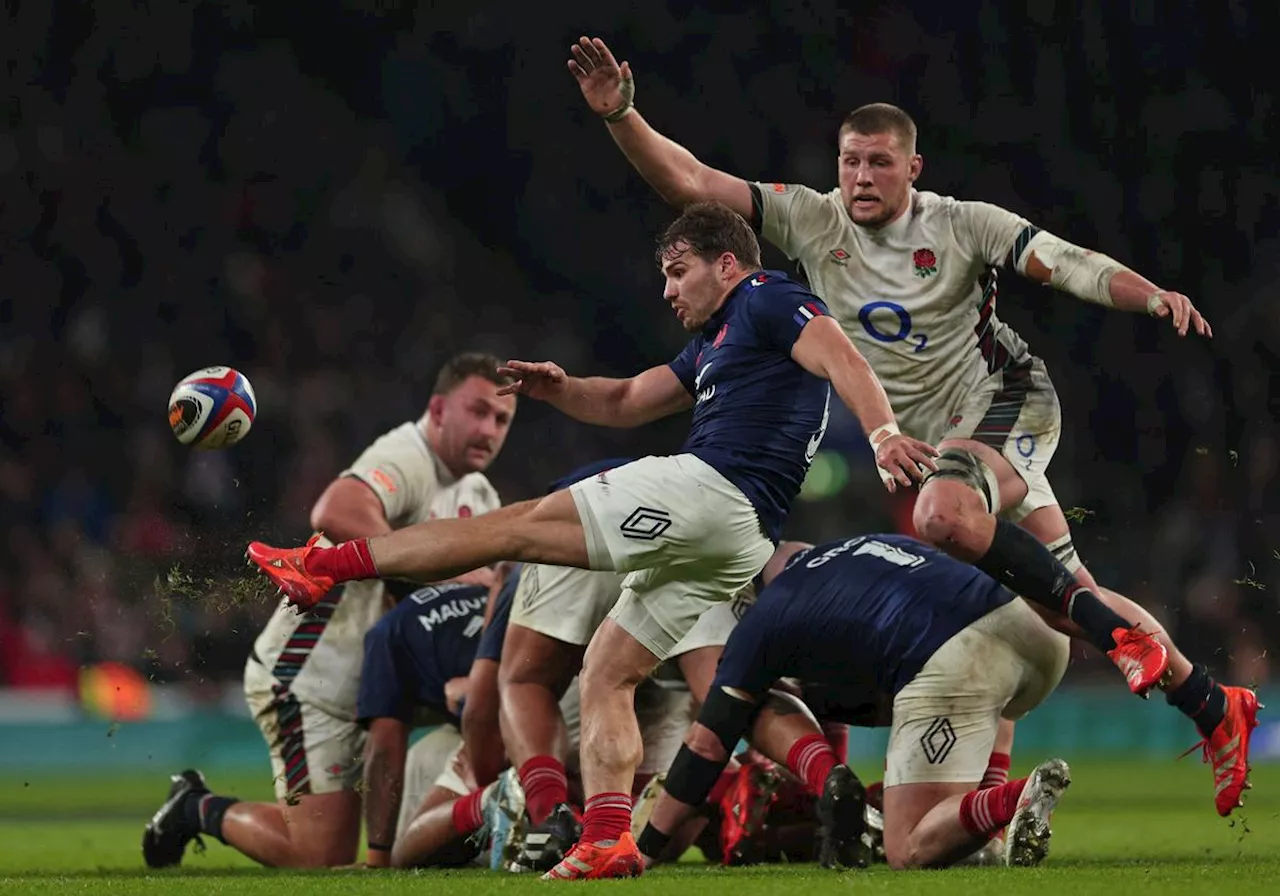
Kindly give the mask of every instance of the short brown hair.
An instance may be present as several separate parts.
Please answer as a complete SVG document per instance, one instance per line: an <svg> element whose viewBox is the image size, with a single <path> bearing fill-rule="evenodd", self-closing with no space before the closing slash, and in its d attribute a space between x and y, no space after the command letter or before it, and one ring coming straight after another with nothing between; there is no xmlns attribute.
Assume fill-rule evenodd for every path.
<svg viewBox="0 0 1280 896"><path fill-rule="evenodd" d="M446 361L436 379L432 395L448 395L470 377L477 376L499 385L508 385L512 380L508 377L498 373L498 367L502 365L498 358L490 354L479 352L465 352L456 355Z"/></svg>
<svg viewBox="0 0 1280 896"><path fill-rule="evenodd" d="M846 115L840 126L839 137L850 131L866 135L889 133L896 135L902 148L909 154L914 153L917 139L917 126L909 114L897 106L886 103L873 103L858 108Z"/></svg>
<svg viewBox="0 0 1280 896"><path fill-rule="evenodd" d="M691 203L659 238L655 255L660 266L664 259L669 260L684 250L676 250L677 245L683 244L695 255L707 261L713 261L726 252L731 252L742 266L759 270L761 266L760 245L755 233L745 219L723 203L716 201Z"/></svg>

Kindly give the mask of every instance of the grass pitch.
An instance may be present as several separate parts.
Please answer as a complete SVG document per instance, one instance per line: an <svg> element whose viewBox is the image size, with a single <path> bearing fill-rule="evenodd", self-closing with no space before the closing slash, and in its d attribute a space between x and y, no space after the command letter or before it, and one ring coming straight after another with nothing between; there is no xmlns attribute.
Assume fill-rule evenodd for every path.
<svg viewBox="0 0 1280 896"><path fill-rule="evenodd" d="M804 865L727 869L704 865L696 855L637 880L585 885L673 896L753 896L803 890L806 896L834 894L1007 894L1043 896L1054 893L1161 894L1280 894L1280 765L1258 766L1249 803L1230 820L1219 819L1212 810L1210 770L1188 759L1181 762L1072 761L1073 781L1055 816L1053 845L1049 861L1039 869L956 869L932 872L892 873L882 868L839 874ZM374 872L370 871L287 872L261 869L214 841L203 855L189 853L183 868L156 874L143 868L139 848L142 825L162 799L168 784L163 775L86 779L27 779L0 777L0 892L162 893L166 896L199 896L207 893L290 894L303 891L310 896L371 893L476 896L491 893L541 892L550 885L530 878L477 871ZM269 780L207 772L215 790L258 799L270 797ZM1026 773L1024 762L1014 772Z"/></svg>

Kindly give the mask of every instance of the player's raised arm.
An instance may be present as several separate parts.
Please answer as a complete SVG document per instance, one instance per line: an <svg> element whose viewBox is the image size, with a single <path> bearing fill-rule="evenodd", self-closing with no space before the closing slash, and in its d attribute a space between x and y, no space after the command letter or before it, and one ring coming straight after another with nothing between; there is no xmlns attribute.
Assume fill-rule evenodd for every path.
<svg viewBox="0 0 1280 896"><path fill-rule="evenodd" d="M628 428L642 425L693 406L693 397L668 365L655 367L629 378L571 377L553 362L526 362L512 360L500 372L515 380L498 394L518 393L547 402L569 416L586 423L597 425Z"/></svg>
<svg viewBox="0 0 1280 896"><path fill-rule="evenodd" d="M809 372L827 379L846 406L857 416L873 448L882 479L891 493L899 486L909 487L913 481L922 481L926 470L937 469L932 459L938 452L933 446L901 433L898 428L885 391L868 363L852 344L833 318L824 314L815 317L806 324L792 347L792 358Z"/></svg>
<svg viewBox="0 0 1280 896"><path fill-rule="evenodd" d="M1003 263L1029 279L1069 293L1085 301L1116 309L1170 319L1179 336L1185 336L1190 328L1205 337L1212 337L1211 327L1185 294L1164 289L1107 255L1080 247L1031 224L1021 217L994 205L978 202L958 203L958 229L969 233L979 253L993 264Z"/></svg>
<svg viewBox="0 0 1280 896"><path fill-rule="evenodd" d="M634 81L628 62L619 64L603 40L583 36L572 48L568 68L575 78L589 107L606 122L610 135L636 170L668 203L680 207L696 201L719 200L749 221L753 219L752 196L746 180L710 167L698 160L690 151L659 133L647 123L634 107Z"/></svg>

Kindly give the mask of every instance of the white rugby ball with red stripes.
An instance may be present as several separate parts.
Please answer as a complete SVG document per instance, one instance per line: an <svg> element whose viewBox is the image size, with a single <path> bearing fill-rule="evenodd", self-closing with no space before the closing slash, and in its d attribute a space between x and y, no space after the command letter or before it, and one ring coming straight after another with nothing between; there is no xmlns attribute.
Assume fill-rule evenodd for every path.
<svg viewBox="0 0 1280 896"><path fill-rule="evenodd" d="M169 422L175 436L182 444L203 449L222 449L237 443L249 432L256 414L256 397L248 378L231 367L215 366L196 371L179 382L169 397Z"/></svg>

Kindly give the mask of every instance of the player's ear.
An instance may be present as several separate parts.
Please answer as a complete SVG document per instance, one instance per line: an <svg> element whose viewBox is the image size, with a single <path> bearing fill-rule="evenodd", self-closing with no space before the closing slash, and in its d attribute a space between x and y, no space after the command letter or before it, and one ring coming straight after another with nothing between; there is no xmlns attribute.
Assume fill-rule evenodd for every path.
<svg viewBox="0 0 1280 896"><path fill-rule="evenodd" d="M427 412L430 421L439 424L447 396L438 394L432 396L429 400Z"/></svg>
<svg viewBox="0 0 1280 896"><path fill-rule="evenodd" d="M719 273L723 279L728 279L733 276L734 271L738 266L738 261L735 255L731 252L725 251L718 260Z"/></svg>
<svg viewBox="0 0 1280 896"><path fill-rule="evenodd" d="M909 172L908 177L910 182L914 183L921 173L923 166L923 156L917 153L912 156L909 162Z"/></svg>

